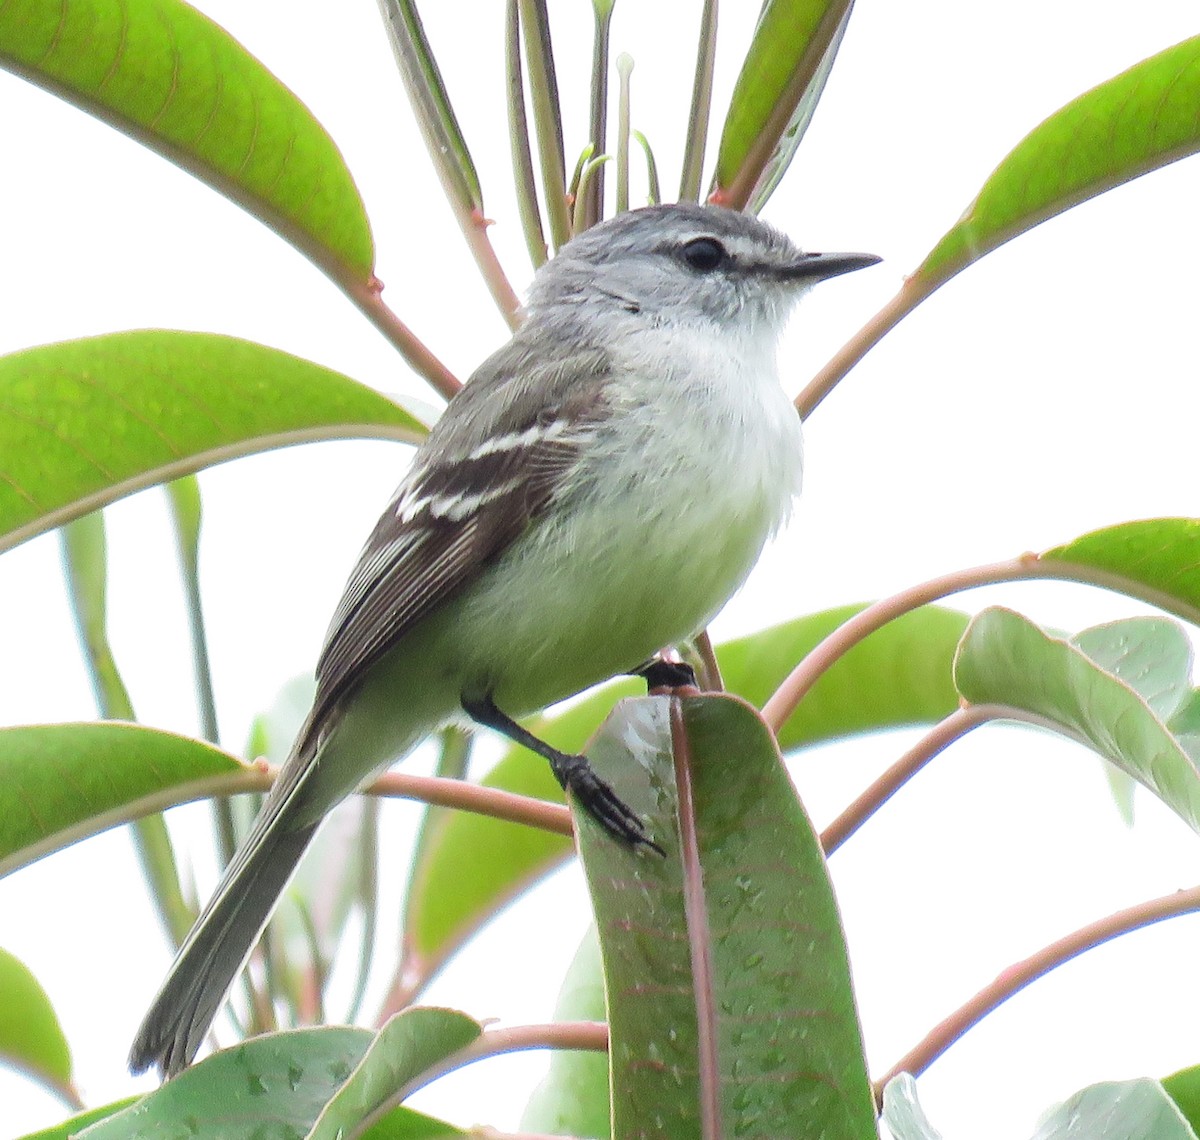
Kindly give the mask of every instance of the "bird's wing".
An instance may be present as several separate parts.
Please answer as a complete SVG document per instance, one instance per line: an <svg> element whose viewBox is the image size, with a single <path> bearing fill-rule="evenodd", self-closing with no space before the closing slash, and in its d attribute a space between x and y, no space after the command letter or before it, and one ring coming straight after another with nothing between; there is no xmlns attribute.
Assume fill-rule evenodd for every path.
<svg viewBox="0 0 1200 1140"><path fill-rule="evenodd" d="M604 378L594 371L553 402L530 407L523 390L507 393L506 415L497 423L489 413L485 424L469 418L484 405L464 399L478 380L472 380L450 405L368 539L336 611L317 668L317 694L306 737L315 741L332 709L355 688L370 667L413 626L463 590L537 518L568 479L581 448L603 418ZM462 411L455 417L457 402L463 401Z"/></svg>

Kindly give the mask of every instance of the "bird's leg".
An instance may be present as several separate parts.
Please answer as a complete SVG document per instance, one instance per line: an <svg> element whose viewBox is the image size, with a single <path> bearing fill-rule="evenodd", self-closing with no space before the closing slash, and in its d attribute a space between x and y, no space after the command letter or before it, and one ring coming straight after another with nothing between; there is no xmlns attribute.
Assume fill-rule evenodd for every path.
<svg viewBox="0 0 1200 1140"><path fill-rule="evenodd" d="M645 846L664 856L664 850L648 836L641 820L594 770L585 756L561 752L530 733L498 708L490 695L480 697L461 696L461 705L472 721L494 730L546 759L564 791L570 791L590 815L611 835L633 847Z"/></svg>
<svg viewBox="0 0 1200 1140"><path fill-rule="evenodd" d="M661 657L653 657L632 671L631 675L639 676L646 682L648 691L661 689L695 688L697 684L695 672L690 665L682 661L674 661Z"/></svg>

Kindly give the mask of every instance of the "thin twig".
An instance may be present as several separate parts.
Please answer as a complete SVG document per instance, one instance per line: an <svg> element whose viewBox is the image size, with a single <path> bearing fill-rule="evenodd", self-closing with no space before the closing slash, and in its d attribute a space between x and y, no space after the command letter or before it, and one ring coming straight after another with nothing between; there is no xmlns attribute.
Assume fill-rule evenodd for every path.
<svg viewBox="0 0 1200 1140"><path fill-rule="evenodd" d="M706 692L724 692L725 688L719 662L707 628L699 633L692 641L702 667L701 688Z"/></svg>
<svg viewBox="0 0 1200 1140"><path fill-rule="evenodd" d="M1126 934L1166 919L1200 910L1200 885L1129 907L1083 927L1008 968L961 1007L944 1020L875 1083L877 1098L888 1081L901 1072L919 1075L951 1045L1008 998L1054 969L1086 951Z"/></svg>
<svg viewBox="0 0 1200 1140"><path fill-rule="evenodd" d="M416 799L429 804L469 811L516 823L528 825L569 837L574 834L570 811L566 806L455 779L390 772L379 777L364 789L365 794Z"/></svg>
<svg viewBox="0 0 1200 1140"><path fill-rule="evenodd" d="M410 366L448 400L461 388L461 383L454 375L415 335L407 326L381 299L382 284L376 277L366 281L334 270L341 267L336 266L326 269L347 295L396 349Z"/></svg>
<svg viewBox="0 0 1200 1140"><path fill-rule="evenodd" d="M868 606L831 633L809 652L766 702L761 713L776 735L815 683L839 658L882 626L906 613L956 592L978 586L1039 576L1043 568L1035 555L1025 555L1018 558L957 571L915 586Z"/></svg>
<svg viewBox="0 0 1200 1140"><path fill-rule="evenodd" d="M995 719L1031 719L1029 715L1006 706L987 704L966 706L957 710L941 721L868 787L821 833L820 840L827 858L835 851L910 779L949 745L982 724Z"/></svg>
<svg viewBox="0 0 1200 1140"><path fill-rule="evenodd" d="M797 396L795 402L802 419L807 419L821 402L856 363L904 317L934 290L940 282L934 283L915 275L906 279L899 292L840 349Z"/></svg>
<svg viewBox="0 0 1200 1140"><path fill-rule="evenodd" d="M1026 580L1065 580L1107 589L1151 604L1191 622L1200 622L1200 610L1187 600L1102 567L1034 554L1026 553L1009 560L956 571L910 588L869 605L826 637L804 657L762 707L763 718L777 735L815 683L848 651L884 625L906 613L960 591L1003 582Z"/></svg>

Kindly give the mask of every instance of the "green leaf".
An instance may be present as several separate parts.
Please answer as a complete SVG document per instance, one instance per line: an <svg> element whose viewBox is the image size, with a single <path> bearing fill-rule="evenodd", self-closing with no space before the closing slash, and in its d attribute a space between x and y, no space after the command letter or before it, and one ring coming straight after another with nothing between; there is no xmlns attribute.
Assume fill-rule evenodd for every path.
<svg viewBox="0 0 1200 1140"><path fill-rule="evenodd" d="M1117 677L1141 696L1160 720L1167 723L1193 693L1190 682L1193 659L1192 645L1186 633L1179 624L1166 618L1145 617L1119 620L1087 629L1071 638L1071 642L1107 672Z"/></svg>
<svg viewBox="0 0 1200 1140"><path fill-rule="evenodd" d="M220 743L200 585L199 552L202 521L202 503L198 480L192 475L168 483L165 487L175 535L181 575L187 606L197 700L202 736L212 744Z"/></svg>
<svg viewBox="0 0 1200 1140"><path fill-rule="evenodd" d="M708 1104L713 1135L821 1136L828 1140L858 1140L875 1132L874 1102L866 1069L840 920L819 843L789 781L769 731L754 711L736 698L716 695L685 699L647 698L620 703L587 753L597 770L644 821L667 856L618 844L584 813L576 811L578 841L596 913L604 961L611 1041L614 1135L636 1135L648 1121L669 1122L664 1135L699 1136Z"/></svg>
<svg viewBox="0 0 1200 1140"><path fill-rule="evenodd" d="M381 8L401 75L428 150L446 191L461 210L483 212L482 194L477 174L415 4L410 0L382 0Z"/></svg>
<svg viewBox="0 0 1200 1140"><path fill-rule="evenodd" d="M0 877L79 840L134 817L205 796L238 790L265 790L267 782L255 769L203 742L143 726L116 722L103 722L0 728Z"/></svg>
<svg viewBox="0 0 1200 1140"><path fill-rule="evenodd" d="M703 164L708 136L712 97L712 87L716 53L718 8L717 0L704 0L700 15L700 23L691 101L681 171L679 201L699 202ZM648 159L652 174L652 199L656 204L659 200L654 163L647 147Z"/></svg>
<svg viewBox="0 0 1200 1140"><path fill-rule="evenodd" d="M117 666L107 633L107 556L105 522L101 511L75 520L60 531L62 554L71 604L85 661L101 716L114 719L136 720L130 698ZM175 946L181 945L196 916L183 897L174 847L164 820L155 814L133 822L133 837L138 859L163 926Z"/></svg>
<svg viewBox="0 0 1200 1140"><path fill-rule="evenodd" d="M219 26L181 0L12 0L0 7L0 64L137 139L237 202L327 270L333 262L364 283L371 275L375 253L364 206L336 145L299 99Z"/></svg>
<svg viewBox="0 0 1200 1140"><path fill-rule="evenodd" d="M909 1073L901 1073L885 1086L882 1098L882 1118L894 1140L942 1140L942 1135L932 1126L919 1102L915 1080Z"/></svg>
<svg viewBox="0 0 1200 1140"><path fill-rule="evenodd" d="M267 1034L207 1057L128 1108L79 1133L79 1140L156 1140L177 1135L183 1125L189 1140L225 1140L252 1136L270 1140L303 1140L327 1102L338 1092L375 1039L369 1030L345 1027L324 1027ZM368 1140L429 1140L462 1134L447 1124L399 1107L363 1136Z"/></svg>
<svg viewBox="0 0 1200 1140"><path fill-rule="evenodd" d="M353 437L389 438L415 442L426 430L412 415L378 394L340 374L277 350L225 336L147 329L49 345L0 357L0 551L139 489L239 456L306 441Z"/></svg>
<svg viewBox="0 0 1200 1140"><path fill-rule="evenodd" d="M137 1102L138 1097L127 1097L107 1105L86 1110L57 1125L20 1138L20 1140L73 1140L82 1129L89 1125L107 1118Z"/></svg>
<svg viewBox="0 0 1200 1140"><path fill-rule="evenodd" d="M1200 546L1200 518L1161 518L1128 522L1090 532L1067 543L1047 550L1039 556L1042 567L1057 576L1069 577L1072 565L1084 567L1089 573L1087 579L1150 602L1189 621L1200 622L1200 563L1195 555Z"/></svg>
<svg viewBox="0 0 1200 1140"><path fill-rule="evenodd" d="M551 1054L547 1075L532 1093L521 1119L520 1131L556 1135L566 1135L608 1140L611 1135L608 1058L606 1054L585 1050L555 1050ZM564 978L554 1012L554 1021L603 1021L607 1017L599 939L594 926L589 926Z"/></svg>
<svg viewBox="0 0 1200 1140"><path fill-rule="evenodd" d="M392 1017L382 1028L350 1077L325 1107L308 1135L307 1140L346 1140L361 1135L361 1122L373 1118L395 1099L402 1090L447 1057L474 1041L481 1032L481 1025L465 1015L449 1009L411 1008Z"/></svg>
<svg viewBox="0 0 1200 1140"><path fill-rule="evenodd" d="M72 1086L72 1062L68 1044L49 997L31 971L18 958L0 948L0 1060L19 1069L46 1086L73 1106L78 1106L79 1098Z"/></svg>
<svg viewBox="0 0 1200 1140"><path fill-rule="evenodd" d="M105 520L102 513L94 512L73 521L60 531L62 559L69 599L82 651L100 715L106 718L136 720L130 696L115 661L107 631L107 548Z"/></svg>
<svg viewBox="0 0 1200 1140"><path fill-rule="evenodd" d="M571 226L565 193L566 180L562 117L546 0L517 0L524 39L525 58L541 171L543 193L552 241L556 250L569 239Z"/></svg>
<svg viewBox="0 0 1200 1140"><path fill-rule="evenodd" d="M1176 623L1164 618L1135 618L1087 629L1070 640L1108 672L1118 677L1142 696L1156 716L1176 734L1171 718L1192 693L1190 682L1193 652L1185 631ZM1112 765L1105 764L1105 771L1117 808L1127 825L1133 824L1135 780Z"/></svg>
<svg viewBox="0 0 1200 1140"><path fill-rule="evenodd" d="M1101 1137L1125 1140L1196 1140L1197 1136L1159 1082L1143 1078L1127 1081L1101 1083L1082 1090L1044 1115L1032 1140L1094 1140Z"/></svg>
<svg viewBox="0 0 1200 1140"><path fill-rule="evenodd" d="M1168 728L1196 763L1200 766L1200 691L1193 690L1168 722Z"/></svg>
<svg viewBox="0 0 1200 1140"><path fill-rule="evenodd" d="M1200 830L1200 774L1191 759L1142 697L1117 676L1104 670L1072 643L1050 636L1017 613L997 607L984 610L974 619L965 634L955 662L955 680L965 699L978 704L997 703L1026 713L1037 723L1045 724L1086 745L1152 791L1196 830Z"/></svg>
<svg viewBox="0 0 1200 1140"><path fill-rule="evenodd" d="M1177 1072L1162 1080L1163 1088L1175 1103L1189 1123L1193 1130L1200 1134L1200 1066L1195 1066Z"/></svg>
<svg viewBox="0 0 1200 1140"><path fill-rule="evenodd" d="M711 201L736 208L744 208L764 178L773 186L783 173L815 107L839 44L853 0L767 0L761 11L758 24L738 78L722 130Z"/></svg>
<svg viewBox="0 0 1200 1140"><path fill-rule="evenodd" d="M984 184L975 200L929 254L914 276L934 288L1003 243L1079 203L1141 175L1194 153L1200 146L1200 120L1194 111L1200 102L1200 39L1200 35L1164 50L1078 97L1042 122L1009 153Z"/></svg>
<svg viewBox="0 0 1200 1140"><path fill-rule="evenodd" d="M788 171L811 122L823 93L847 28L852 10L852 1L846 5L839 23L822 56L817 70L809 82L751 192L747 208L756 215L762 211Z"/></svg>

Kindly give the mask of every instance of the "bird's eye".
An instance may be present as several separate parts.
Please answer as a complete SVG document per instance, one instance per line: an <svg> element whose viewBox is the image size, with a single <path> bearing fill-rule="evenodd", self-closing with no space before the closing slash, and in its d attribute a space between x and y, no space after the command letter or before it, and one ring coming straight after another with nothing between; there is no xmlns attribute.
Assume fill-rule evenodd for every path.
<svg viewBox="0 0 1200 1140"><path fill-rule="evenodd" d="M691 268L700 272L710 272L721 266L726 260L728 255L723 245L715 239L708 237L699 237L689 241L682 248L683 259Z"/></svg>

